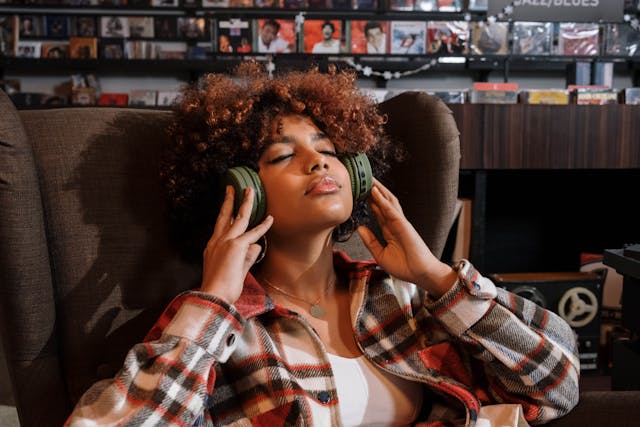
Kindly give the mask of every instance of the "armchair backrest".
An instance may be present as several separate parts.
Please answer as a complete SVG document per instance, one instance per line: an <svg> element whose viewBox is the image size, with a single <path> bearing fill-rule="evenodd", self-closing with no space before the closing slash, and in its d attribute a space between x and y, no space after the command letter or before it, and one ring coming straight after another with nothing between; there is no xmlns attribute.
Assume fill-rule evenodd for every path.
<svg viewBox="0 0 640 427"><path fill-rule="evenodd" d="M168 226L156 174L159 150L171 112L165 111L119 108L74 108L16 111L7 96L0 91L0 327L21 426L60 426L83 392L97 380L115 375L130 347L141 340L169 301L179 292L199 285L200 268L183 261L168 240ZM460 152L457 127L450 110L441 101L422 93L407 92L380 104L388 119L388 130L393 140L403 143L411 154L406 164L392 173L391 185L409 217L437 256L441 255L453 217L457 191ZM354 257L363 256L352 241L345 247Z"/></svg>

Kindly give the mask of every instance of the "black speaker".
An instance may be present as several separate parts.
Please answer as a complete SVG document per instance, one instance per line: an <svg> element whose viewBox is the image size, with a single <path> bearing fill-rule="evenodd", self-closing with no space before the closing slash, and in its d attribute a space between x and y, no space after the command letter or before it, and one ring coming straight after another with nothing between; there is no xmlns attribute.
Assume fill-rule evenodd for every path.
<svg viewBox="0 0 640 427"><path fill-rule="evenodd" d="M255 227L264 217L266 213L266 198L263 187L257 172L246 166L238 166L228 170L226 174L226 184L233 186L235 191L234 208L234 215L237 214L243 199L241 196L244 192L245 188L252 187L255 191L254 201L248 228ZM371 166L368 157L363 153L359 153L352 155L344 155L339 158L345 166L349 174L354 203L367 197L371 190L373 183L373 178Z"/></svg>
<svg viewBox="0 0 640 427"><path fill-rule="evenodd" d="M600 314L602 298L602 286L606 272L602 271L584 272L519 273L495 274L490 276L496 285L532 301L545 308L558 314L570 325L577 335L580 354L581 371L597 369L600 338Z"/></svg>

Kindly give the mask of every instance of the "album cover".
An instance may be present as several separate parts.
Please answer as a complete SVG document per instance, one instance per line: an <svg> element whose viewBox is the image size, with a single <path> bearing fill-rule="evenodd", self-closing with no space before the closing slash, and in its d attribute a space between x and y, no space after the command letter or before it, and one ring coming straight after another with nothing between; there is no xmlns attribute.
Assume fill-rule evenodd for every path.
<svg viewBox="0 0 640 427"><path fill-rule="evenodd" d="M568 90L564 89L528 89L519 93L520 103L533 104L562 105L567 105L570 101L570 94Z"/></svg>
<svg viewBox="0 0 640 427"><path fill-rule="evenodd" d="M350 32L351 36L350 53L371 54L388 54L388 43L389 23L386 21L364 20L358 20L356 21L350 21Z"/></svg>
<svg viewBox="0 0 640 427"><path fill-rule="evenodd" d="M122 93L102 93L98 99L98 105L103 106L128 106L128 94Z"/></svg>
<svg viewBox="0 0 640 427"><path fill-rule="evenodd" d="M622 94L622 99L623 103L627 104L640 105L640 87L633 87L631 88L627 88L623 89Z"/></svg>
<svg viewBox="0 0 640 427"><path fill-rule="evenodd" d="M41 58L57 59L64 58L68 58L70 55L70 47L69 43L43 43L41 46Z"/></svg>
<svg viewBox="0 0 640 427"><path fill-rule="evenodd" d="M177 38L177 21L176 17L172 16L154 16L154 30L155 38L160 39L168 40L172 40Z"/></svg>
<svg viewBox="0 0 640 427"><path fill-rule="evenodd" d="M151 6L154 7L178 7L179 5L179 0L151 0Z"/></svg>
<svg viewBox="0 0 640 427"><path fill-rule="evenodd" d="M124 40L118 40L112 39L104 41L100 41L99 46L99 57L103 59L115 59L117 60L125 58L124 47Z"/></svg>
<svg viewBox="0 0 640 427"><path fill-rule="evenodd" d="M180 93L179 91L157 91L157 106L170 107L174 105L177 101L179 97Z"/></svg>
<svg viewBox="0 0 640 427"><path fill-rule="evenodd" d="M262 53L294 53L296 49L296 42L295 21L292 19L258 19L258 36L256 41L257 47L257 52Z"/></svg>
<svg viewBox="0 0 640 427"><path fill-rule="evenodd" d="M71 58L86 59L90 59L97 58L97 38L93 37L71 37L69 40L70 56Z"/></svg>
<svg viewBox="0 0 640 427"><path fill-rule="evenodd" d="M436 0L415 0L414 9L414 10L419 11L437 11L438 9L438 1Z"/></svg>
<svg viewBox="0 0 640 427"><path fill-rule="evenodd" d="M129 95L128 106L156 106L157 91L153 90L132 90Z"/></svg>
<svg viewBox="0 0 640 427"><path fill-rule="evenodd" d="M196 8L200 7L200 0L181 0L180 3L181 6L187 8Z"/></svg>
<svg viewBox="0 0 640 427"><path fill-rule="evenodd" d="M137 40L131 41L127 40L125 43L125 57L129 59L154 59L158 56L157 53L160 45L165 43L158 43L158 45L151 41L141 40ZM184 59L184 55L183 57L180 59Z"/></svg>
<svg viewBox="0 0 640 427"><path fill-rule="evenodd" d="M88 37L97 37L96 18L95 16L71 16L71 36Z"/></svg>
<svg viewBox="0 0 640 427"><path fill-rule="evenodd" d="M513 22L512 35L513 42L512 53L518 55L549 55L552 53L553 41L553 24L540 22Z"/></svg>
<svg viewBox="0 0 640 427"><path fill-rule="evenodd" d="M483 23L474 22L472 25L472 37L471 52L475 55L503 55L507 53L508 27L509 24L505 22Z"/></svg>
<svg viewBox="0 0 640 427"><path fill-rule="evenodd" d="M155 47L157 52L157 56L159 59L170 60L181 60L186 58L187 54L187 42L164 42L158 43Z"/></svg>
<svg viewBox="0 0 640 427"><path fill-rule="evenodd" d="M279 3L278 0L255 0L254 3L254 7L259 8L274 8L278 7Z"/></svg>
<svg viewBox="0 0 640 427"><path fill-rule="evenodd" d="M590 56L597 56L599 53L599 25L595 23L560 23L558 35L558 54L563 55Z"/></svg>
<svg viewBox="0 0 640 427"><path fill-rule="evenodd" d="M307 0L280 0L281 2L281 8L284 9L305 9L308 7L307 2Z"/></svg>
<svg viewBox="0 0 640 427"><path fill-rule="evenodd" d="M212 47L211 43L204 43L203 43L192 46L191 45L187 46L186 58L193 60L211 60L213 56Z"/></svg>
<svg viewBox="0 0 640 427"><path fill-rule="evenodd" d="M488 0L469 0L468 6L468 10L471 11L486 12L488 9Z"/></svg>
<svg viewBox="0 0 640 427"><path fill-rule="evenodd" d="M181 38L196 40L205 40L209 39L208 29L206 25L206 21L204 17L178 17L177 22L178 36Z"/></svg>
<svg viewBox="0 0 640 427"><path fill-rule="evenodd" d="M628 24L607 24L605 31L605 50L607 55L618 56L636 56L640 55L640 31L635 30Z"/></svg>
<svg viewBox="0 0 640 427"><path fill-rule="evenodd" d="M129 38L154 38L154 17L132 16L128 17L129 33Z"/></svg>
<svg viewBox="0 0 640 427"><path fill-rule="evenodd" d="M324 54L339 53L346 51L346 43L344 35L344 22L339 20L306 19L303 26L304 36L304 53Z"/></svg>
<svg viewBox="0 0 640 427"><path fill-rule="evenodd" d="M232 8L249 8L253 7L254 0L229 0L229 7Z"/></svg>
<svg viewBox="0 0 640 427"><path fill-rule="evenodd" d="M424 54L426 49L426 34L427 26L425 21L391 21L391 38L390 53L394 54L415 55Z"/></svg>
<svg viewBox="0 0 640 427"><path fill-rule="evenodd" d="M217 24L217 52L222 53L247 53L252 52L252 37L253 31L251 19L235 18L218 19Z"/></svg>
<svg viewBox="0 0 640 427"><path fill-rule="evenodd" d="M438 6L438 11L445 12L458 12L462 10L462 0L437 0Z"/></svg>
<svg viewBox="0 0 640 427"><path fill-rule="evenodd" d="M44 17L45 23L45 34L47 37L64 38L68 38L70 34L69 31L69 17L65 15L48 15Z"/></svg>
<svg viewBox="0 0 640 427"><path fill-rule="evenodd" d="M16 56L23 58L40 58L41 50L41 42L33 41L18 41L17 46L17 51Z"/></svg>
<svg viewBox="0 0 640 427"><path fill-rule="evenodd" d="M129 28L128 21L127 17L119 16L100 16L100 31L101 37L110 38L129 38Z"/></svg>
<svg viewBox="0 0 640 427"><path fill-rule="evenodd" d="M440 54L451 55L465 54L468 52L469 28L467 21L429 21L427 25L427 38L428 52L432 54Z"/></svg>
<svg viewBox="0 0 640 427"><path fill-rule="evenodd" d="M19 24L17 15L4 16L0 15L0 57L5 56L16 56L17 50L18 30Z"/></svg>
<svg viewBox="0 0 640 427"><path fill-rule="evenodd" d="M229 0L202 0L202 7L205 8L225 8L229 7Z"/></svg>
<svg viewBox="0 0 640 427"><path fill-rule="evenodd" d="M306 7L310 10L328 10L332 8L332 0L306 0Z"/></svg>
<svg viewBox="0 0 640 427"><path fill-rule="evenodd" d="M440 99L444 102L450 104L463 104L466 102L467 92L466 90L457 90L453 91L427 91L427 93Z"/></svg>
<svg viewBox="0 0 640 427"><path fill-rule="evenodd" d="M126 6L127 4L127 0L98 0L98 4L102 6L112 6L110 7L119 6Z"/></svg>
<svg viewBox="0 0 640 427"><path fill-rule="evenodd" d="M351 10L355 7L352 1L352 0L332 0L332 2L331 9L336 10ZM365 2L367 1L369 0L365 0Z"/></svg>
<svg viewBox="0 0 640 427"><path fill-rule="evenodd" d="M96 89L92 87L76 87L72 89L72 105L89 106L96 104Z"/></svg>
<svg viewBox="0 0 640 427"><path fill-rule="evenodd" d="M44 35L44 25L43 17L38 15L19 15L19 34L20 38L40 37Z"/></svg>
<svg viewBox="0 0 640 427"><path fill-rule="evenodd" d="M150 0L127 0L127 5L131 7L149 7L150 5Z"/></svg>
<svg viewBox="0 0 640 427"><path fill-rule="evenodd" d="M414 0L388 0L388 2L387 6L388 10L399 11L410 11L414 10Z"/></svg>
<svg viewBox="0 0 640 427"><path fill-rule="evenodd" d="M377 10L379 5L378 0L355 0L353 8L359 10Z"/></svg>

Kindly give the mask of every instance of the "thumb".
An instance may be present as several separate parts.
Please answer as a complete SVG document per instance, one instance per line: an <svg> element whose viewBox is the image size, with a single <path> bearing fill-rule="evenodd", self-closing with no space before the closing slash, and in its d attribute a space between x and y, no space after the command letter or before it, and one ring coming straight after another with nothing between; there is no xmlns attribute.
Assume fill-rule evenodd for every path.
<svg viewBox="0 0 640 427"><path fill-rule="evenodd" d="M357 229L358 233L366 247L370 252L373 255L374 259L379 260L379 258L382 254L384 247L380 243L372 231L368 227L364 226L359 226Z"/></svg>

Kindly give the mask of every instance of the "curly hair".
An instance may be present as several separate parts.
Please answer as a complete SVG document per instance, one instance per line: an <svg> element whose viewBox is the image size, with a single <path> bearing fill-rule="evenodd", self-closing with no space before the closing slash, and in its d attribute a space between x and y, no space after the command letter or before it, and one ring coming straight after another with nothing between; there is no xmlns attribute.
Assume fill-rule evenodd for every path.
<svg viewBox="0 0 640 427"><path fill-rule="evenodd" d="M162 157L160 174L180 244L187 255L200 257L212 231L223 194L224 173L228 168L243 165L256 169L259 158L266 146L273 142L272 125L279 115L297 114L308 116L331 140L339 153L368 153L374 174L380 177L388 167L388 161L393 151L383 129L386 118L379 113L375 100L359 91L355 83L356 77L354 73L331 68L328 73L321 73L315 68L305 71L293 71L271 78L260 65L254 62L246 62L237 67L232 75L205 74L197 81L185 86L176 105L172 122L168 128L170 142ZM351 234L358 225L366 223L369 217L365 201L356 205L350 219L334 230L334 240L340 240Z"/></svg>

